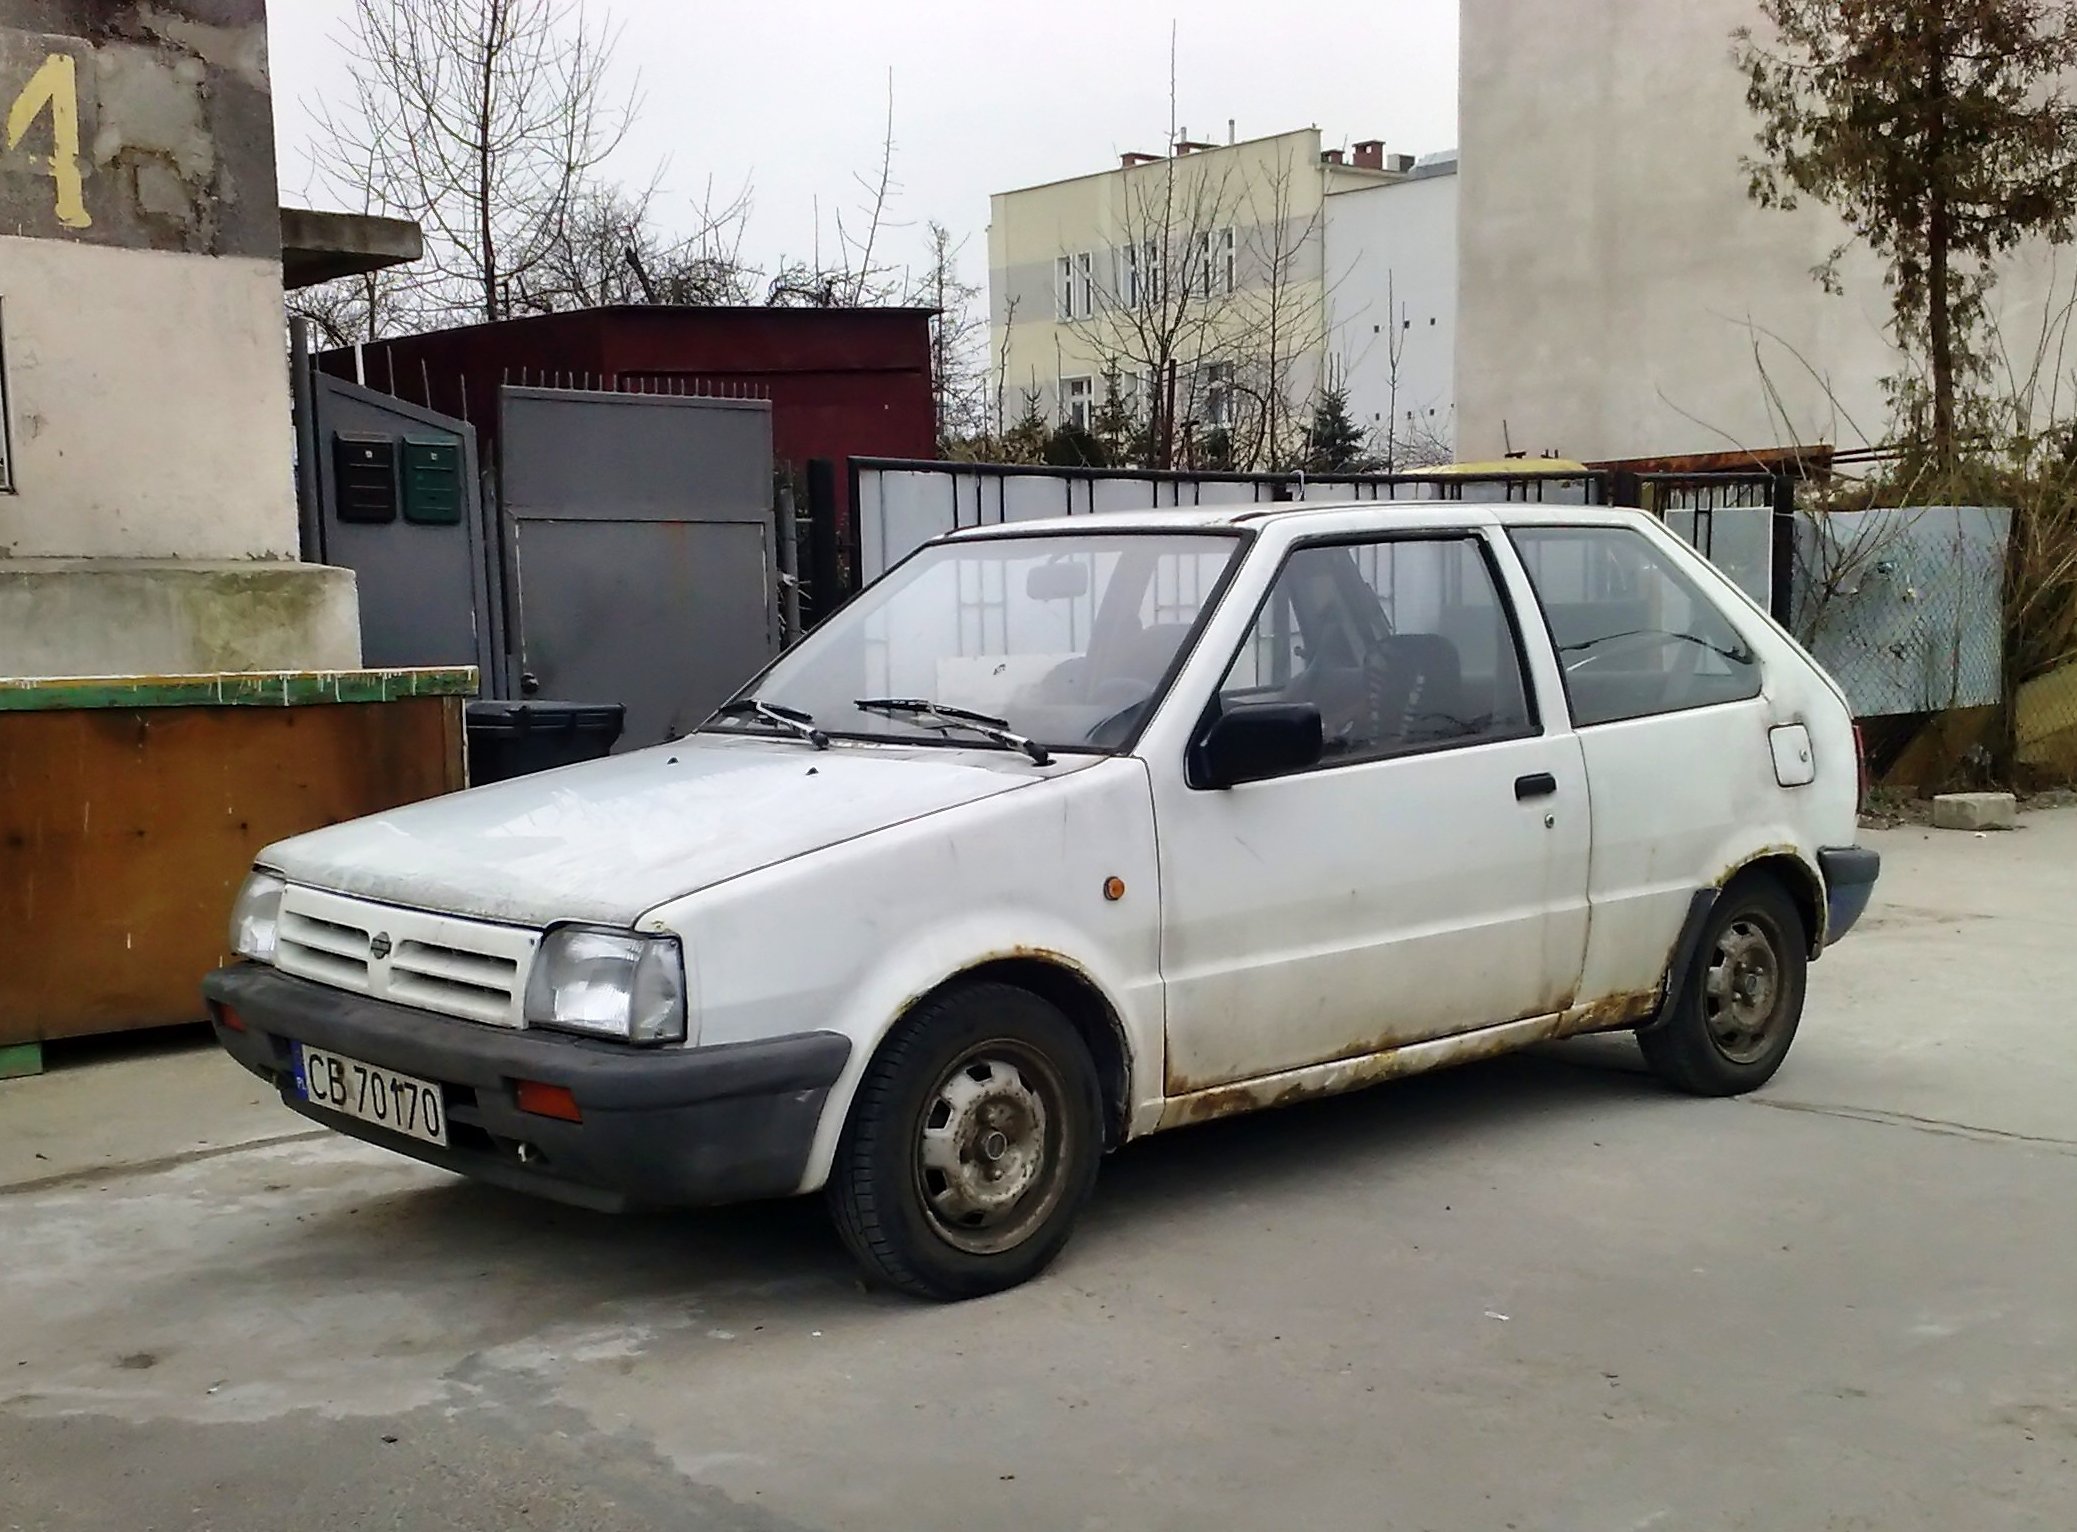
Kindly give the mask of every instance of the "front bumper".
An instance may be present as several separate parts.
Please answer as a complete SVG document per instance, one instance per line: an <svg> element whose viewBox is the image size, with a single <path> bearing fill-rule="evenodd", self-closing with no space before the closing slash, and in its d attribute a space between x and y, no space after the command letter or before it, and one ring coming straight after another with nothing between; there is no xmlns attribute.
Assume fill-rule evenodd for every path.
<svg viewBox="0 0 2077 1532"><path fill-rule="evenodd" d="M1879 852L1863 847L1821 848L1816 855L1825 886L1827 902L1826 939L1828 945L1846 935L1861 917L1870 902L1880 868Z"/></svg>
<svg viewBox="0 0 2077 1532"><path fill-rule="evenodd" d="M849 1039L826 1031L702 1048L654 1050L454 1020L296 978L263 966L243 964L218 970L203 981L217 1038L230 1056L280 1090L284 1104L326 1126L483 1181L593 1208L710 1205L787 1195L799 1188L825 1100L850 1054ZM451 1144L442 1148L313 1107L295 1094L291 1042L300 1042L438 1082L442 1087ZM584 1120L572 1123L519 1110L514 1093L518 1079L568 1087ZM242 1026L226 1025L227 1010Z"/></svg>

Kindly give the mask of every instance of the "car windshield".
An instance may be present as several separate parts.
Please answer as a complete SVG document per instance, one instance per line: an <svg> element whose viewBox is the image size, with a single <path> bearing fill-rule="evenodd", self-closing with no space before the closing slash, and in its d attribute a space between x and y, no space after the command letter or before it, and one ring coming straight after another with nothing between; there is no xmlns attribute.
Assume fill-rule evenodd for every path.
<svg viewBox="0 0 2077 1532"><path fill-rule="evenodd" d="M831 736L916 742L938 739L970 747L1021 748L999 737L1004 730L1048 751L1116 750L1132 737L1243 544L1235 535L1194 533L1091 533L975 538L927 546L858 596L780 660L744 694L769 708L783 708ZM705 727L726 732L774 733L774 725L739 700Z"/></svg>

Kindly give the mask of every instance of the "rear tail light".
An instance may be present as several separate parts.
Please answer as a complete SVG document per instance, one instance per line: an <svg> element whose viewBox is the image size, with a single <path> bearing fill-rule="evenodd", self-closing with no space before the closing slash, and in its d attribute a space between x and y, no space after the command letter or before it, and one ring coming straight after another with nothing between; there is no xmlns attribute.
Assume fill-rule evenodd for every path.
<svg viewBox="0 0 2077 1532"><path fill-rule="evenodd" d="M1862 725L1856 721L1852 727L1856 765L1857 793L1857 809L1865 809L1869 795L1870 783Z"/></svg>
<svg viewBox="0 0 2077 1532"><path fill-rule="evenodd" d="M516 1082L516 1104L521 1111L571 1122L582 1122L582 1114L569 1087L533 1081L521 1080Z"/></svg>

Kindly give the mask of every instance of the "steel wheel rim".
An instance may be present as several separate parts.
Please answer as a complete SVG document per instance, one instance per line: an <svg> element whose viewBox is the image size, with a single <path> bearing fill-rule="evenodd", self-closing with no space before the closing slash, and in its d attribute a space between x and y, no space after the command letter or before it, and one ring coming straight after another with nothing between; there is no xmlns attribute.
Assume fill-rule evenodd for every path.
<svg viewBox="0 0 2077 1532"><path fill-rule="evenodd" d="M914 1140L914 1173L919 1202L935 1235L968 1254L995 1255L1024 1243L1045 1221L1061 1198L1067 1128L1062 1078L1050 1061L1024 1044L997 1039L968 1049L942 1073L923 1103Z"/></svg>
<svg viewBox="0 0 2077 1532"><path fill-rule="evenodd" d="M1786 1008L1787 988L1778 930L1758 913L1747 912L1730 922L1719 934L1709 954L1702 994L1703 1018L1712 1044L1725 1059L1738 1064L1753 1064L1765 1056L1777 1037Z"/></svg>

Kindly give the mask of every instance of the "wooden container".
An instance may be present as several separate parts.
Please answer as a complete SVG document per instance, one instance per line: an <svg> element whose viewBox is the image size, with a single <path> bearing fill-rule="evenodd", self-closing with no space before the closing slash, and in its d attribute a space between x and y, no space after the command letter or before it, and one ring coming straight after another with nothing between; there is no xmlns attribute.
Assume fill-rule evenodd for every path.
<svg viewBox="0 0 2077 1532"><path fill-rule="evenodd" d="M473 667L413 670L0 681L0 1050L10 1051L16 1068L34 1067L34 1044L44 1040L201 1020L202 974L224 961L228 907L259 849L284 837L465 786L464 699L478 689Z"/></svg>

